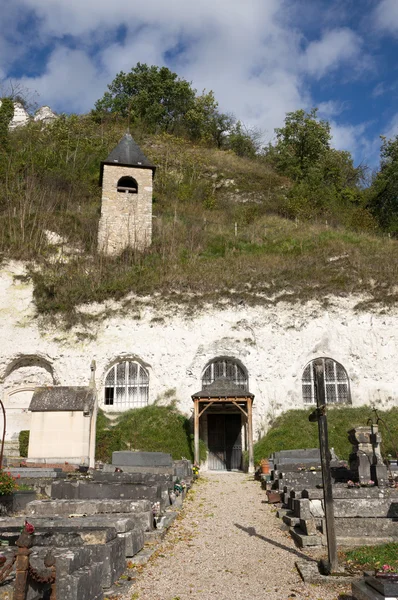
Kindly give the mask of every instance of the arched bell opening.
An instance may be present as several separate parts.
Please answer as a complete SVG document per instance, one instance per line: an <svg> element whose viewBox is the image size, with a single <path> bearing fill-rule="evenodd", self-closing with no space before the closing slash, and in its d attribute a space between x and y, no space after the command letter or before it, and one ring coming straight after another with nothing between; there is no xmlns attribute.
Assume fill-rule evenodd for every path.
<svg viewBox="0 0 398 600"><path fill-rule="evenodd" d="M138 184L137 182L133 177L129 176L123 176L118 180L117 187L117 192L127 194L137 194L138 192Z"/></svg>

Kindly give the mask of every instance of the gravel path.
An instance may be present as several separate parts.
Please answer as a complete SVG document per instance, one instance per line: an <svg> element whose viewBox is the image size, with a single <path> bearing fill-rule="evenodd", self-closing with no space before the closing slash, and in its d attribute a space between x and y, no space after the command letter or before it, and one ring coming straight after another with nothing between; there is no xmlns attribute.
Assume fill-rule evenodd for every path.
<svg viewBox="0 0 398 600"><path fill-rule="evenodd" d="M324 587L303 584L294 566L294 560L306 558L310 560L309 556L296 548L288 533L280 530L280 521L276 518L273 508L265 503L265 494L260 485L247 475L239 473L208 473L197 482L184 504L184 509L167 534L156 556L146 565L138 576L134 587L122 600L158 600L285 600L289 598L316 600L349 600L348 589Z"/></svg>

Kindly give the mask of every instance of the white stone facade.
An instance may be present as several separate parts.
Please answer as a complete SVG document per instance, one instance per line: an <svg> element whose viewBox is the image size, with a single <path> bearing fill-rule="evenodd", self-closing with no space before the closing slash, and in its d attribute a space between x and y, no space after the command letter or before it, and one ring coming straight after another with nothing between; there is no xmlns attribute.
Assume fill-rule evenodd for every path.
<svg viewBox="0 0 398 600"><path fill-rule="evenodd" d="M98 244L99 250L105 254L116 255L128 247L132 247L142 250L149 246L152 240L152 169L127 166L109 165L105 164L103 170L101 216L99 225ZM135 179L138 185L137 193L125 193L118 191L118 181L123 177L131 177Z"/></svg>
<svg viewBox="0 0 398 600"><path fill-rule="evenodd" d="M220 356L238 358L247 370L250 390L255 396L253 417L255 440L267 429L271 420L286 409L303 407L301 382L303 371L308 362L317 357L330 357L343 365L348 374L353 405L373 404L381 408L396 406L398 401L398 373L395 362L398 352L398 310L394 308L379 312L356 312L354 308L360 298L332 298L328 309L314 301L297 305L285 303L253 307L226 305L224 310L210 307L189 318L178 308L160 311L153 297L142 303L139 318L136 310L131 314L114 314L90 326L86 336L72 331L66 332L45 326L41 328L35 316L31 285L14 279L14 274L23 274L23 266L14 262L0 272L0 393L9 405L12 395L21 392L22 405L15 408L25 410L28 392L35 385L88 385L90 378L90 362L96 360L96 383L101 404L106 410L114 408L104 406L104 382L110 367L118 361L129 359L138 361L149 374L149 403L175 388L180 410L190 416L192 409L191 395L202 388L202 373L210 361ZM84 310L98 313L110 307L98 305ZM8 439L17 433L19 420L15 418ZM27 425L22 418L20 430Z"/></svg>

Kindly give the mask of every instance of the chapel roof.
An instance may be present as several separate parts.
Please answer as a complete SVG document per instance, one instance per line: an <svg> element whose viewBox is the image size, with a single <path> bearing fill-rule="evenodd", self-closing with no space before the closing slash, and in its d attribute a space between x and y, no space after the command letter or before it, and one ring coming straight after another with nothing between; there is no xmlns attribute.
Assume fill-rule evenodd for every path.
<svg viewBox="0 0 398 600"><path fill-rule="evenodd" d="M156 169L156 166L152 164L142 151L130 133L126 133L115 148L113 149L105 160L101 162L100 185L102 185L103 169L105 165L112 165L129 166L147 169L151 169L154 173Z"/></svg>
<svg viewBox="0 0 398 600"><path fill-rule="evenodd" d="M76 386L50 386L48 387L41 387L35 388L30 405L29 410L33 412L48 412L73 411L92 412L95 402L95 391L92 387Z"/></svg>
<svg viewBox="0 0 398 600"><path fill-rule="evenodd" d="M192 395L192 399L199 398L226 398L230 397L235 398L254 398L253 394L243 389L225 377L220 377L210 384L205 386L202 390Z"/></svg>

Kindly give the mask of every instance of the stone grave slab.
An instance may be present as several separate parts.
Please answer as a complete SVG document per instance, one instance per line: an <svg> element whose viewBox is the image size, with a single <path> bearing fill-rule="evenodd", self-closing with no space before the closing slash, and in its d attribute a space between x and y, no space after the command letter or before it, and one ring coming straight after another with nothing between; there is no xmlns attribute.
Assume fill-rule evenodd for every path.
<svg viewBox="0 0 398 600"><path fill-rule="evenodd" d="M157 501L161 499L161 485L156 485L146 486L146 485L126 483L103 483L87 481L64 481L54 481L51 490L51 494L53 499L101 499L118 499L122 498L135 500L147 499L153 502Z"/></svg>
<svg viewBox="0 0 398 600"><path fill-rule="evenodd" d="M312 448L310 449L301 449L285 450L274 452L272 455L273 460L277 460L281 458L293 458L299 460L304 458L308 458L312 459L316 458L320 459L320 453L319 448Z"/></svg>
<svg viewBox="0 0 398 600"><path fill-rule="evenodd" d="M355 600L398 600L398 596L388 597L381 594L366 584L364 579L359 581L352 583L352 595Z"/></svg>
<svg viewBox="0 0 398 600"><path fill-rule="evenodd" d="M28 516L45 517L63 516L68 518L72 515L79 516L119 513L127 514L136 521L137 526L141 526L146 531L151 531L153 526L152 503L146 500L139 500L135 501L129 500L46 500L42 501L35 501L28 504L25 511Z"/></svg>
<svg viewBox="0 0 398 600"><path fill-rule="evenodd" d="M112 465L121 467L126 466L149 467L173 467L173 461L170 454L159 452L142 452L120 451L112 452Z"/></svg>

